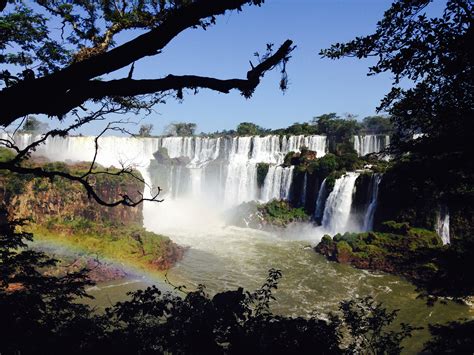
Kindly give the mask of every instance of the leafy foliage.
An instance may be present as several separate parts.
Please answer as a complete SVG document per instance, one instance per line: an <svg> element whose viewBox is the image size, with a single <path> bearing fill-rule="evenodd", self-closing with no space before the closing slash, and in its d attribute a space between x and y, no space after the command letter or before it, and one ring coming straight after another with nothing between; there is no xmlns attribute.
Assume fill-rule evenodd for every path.
<svg viewBox="0 0 474 355"><path fill-rule="evenodd" d="M362 126L361 131L366 134L391 134L393 131L393 125L391 121L389 116L382 116L378 115L376 116L369 116L364 118L362 122Z"/></svg>
<svg viewBox="0 0 474 355"><path fill-rule="evenodd" d="M150 137L153 129L153 125L151 124L144 124L140 126L138 134L141 137Z"/></svg>
<svg viewBox="0 0 474 355"><path fill-rule="evenodd" d="M96 333L99 324L89 307L77 302L78 298L89 297L84 290L85 286L91 284L86 278L85 270L68 274L62 277L57 277L46 274L42 270L55 265L56 261L41 253L27 248L27 242L32 240L32 235L21 230L25 220L10 220L4 208L0 208L0 302L2 337L0 348L1 353L33 353L41 349L49 348L54 352L59 353L73 347L79 351L83 348L83 340ZM24 341L26 335L29 341Z"/></svg>
<svg viewBox="0 0 474 355"><path fill-rule="evenodd" d="M424 351L435 354L448 353L466 354L471 352L474 348L474 320L462 320L464 321L451 322L444 325L430 325L429 329L431 334L435 337L426 343Z"/></svg>
<svg viewBox="0 0 474 355"><path fill-rule="evenodd" d="M310 217L305 211L303 207L297 208L292 207L288 201L280 200L273 200L265 204L258 206L258 210L262 213L263 217L266 221L272 225L284 227L289 224L293 222L300 222L309 221Z"/></svg>
<svg viewBox="0 0 474 355"><path fill-rule="evenodd" d="M237 127L236 131L237 135L242 136L252 136L265 134L268 130L265 129L261 127L256 124L249 122L241 122Z"/></svg>
<svg viewBox="0 0 474 355"><path fill-rule="evenodd" d="M49 130L49 127L47 123L42 122L33 116L28 116L25 121L21 129L22 132L27 133L32 133L37 134L44 133Z"/></svg>
<svg viewBox="0 0 474 355"><path fill-rule="evenodd" d="M418 228L413 228L407 223L398 223L391 220L383 224L378 232L353 233L337 234L332 239L326 235L314 250L332 259L342 263L349 263L359 268L378 270L404 276L416 285L421 296L431 303L441 297L449 296L459 300L464 299L474 292L473 284L468 281L473 264L473 244L469 239L465 239L451 246L443 246L439 236L434 232Z"/></svg>
<svg viewBox="0 0 474 355"><path fill-rule="evenodd" d="M398 310L388 311L370 297L366 297L358 300L343 301L340 307L345 321L345 325L349 331L352 341L347 350L350 353L379 354L397 354L401 353L402 348L400 344L403 339L410 337L413 331L421 328L415 328L407 324L401 323L401 331L387 331L386 328L395 320Z"/></svg>
<svg viewBox="0 0 474 355"><path fill-rule="evenodd" d="M257 184L259 188L263 187L265 179L268 173L269 169L269 164L267 163L258 163L257 166Z"/></svg>
<svg viewBox="0 0 474 355"><path fill-rule="evenodd" d="M429 287L443 293L453 292L457 295L473 295L472 277L466 276L466 282L459 282L456 272L460 270L462 265L471 265L472 256L469 250L473 243L472 237L474 196L472 186L474 171L472 162L473 120L473 104L474 81L471 44L473 40L473 3L468 0L446 0L444 10L439 16L429 16L430 0L396 0L385 13L373 34L355 39L346 43L337 43L320 52L323 56L333 59L345 57L355 57L359 58L376 57L377 63L369 69L369 76L385 72L391 73L394 78L392 90L383 98L378 109L389 112L394 129L390 147L396 161L392 169L388 169L382 182L380 195L382 199L376 217L379 222L392 218L428 228L433 228L433 209L442 205L447 206L456 223L451 223L452 247L438 260L444 271L439 271L438 288L434 277Z"/></svg>
<svg viewBox="0 0 474 355"><path fill-rule="evenodd" d="M197 125L194 123L176 122L178 123L172 123L170 124L166 127L164 132L166 136L181 136L179 137L194 136Z"/></svg>

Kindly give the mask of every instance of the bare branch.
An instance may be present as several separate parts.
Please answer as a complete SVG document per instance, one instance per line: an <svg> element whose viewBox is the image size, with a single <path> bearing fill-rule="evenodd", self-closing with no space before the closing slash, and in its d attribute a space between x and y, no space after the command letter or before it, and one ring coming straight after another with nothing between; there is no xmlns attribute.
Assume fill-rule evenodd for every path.
<svg viewBox="0 0 474 355"><path fill-rule="evenodd" d="M117 113L124 109L120 104L106 103L100 109L85 117L78 117L75 123L64 129L56 129L48 132L22 149L17 146L15 142L14 137L10 136L9 139L0 139L0 144L8 148L13 150L17 153L11 160L4 162L0 162L0 170L7 170L14 173L23 174L30 174L36 177L48 178L50 179L61 178L76 182L82 185L90 198L92 198L101 205L111 207L122 205L133 207L138 205L145 201L163 202L158 197L162 190L158 187L155 189L147 184L143 178L137 175L133 169L129 166L122 165L121 169L112 171L108 170L98 170L96 167L96 162L98 151L100 145L99 140L106 132L112 130L132 135L125 128L117 126L126 122L122 121L116 121L108 123L106 127L94 140L94 156L92 161L89 166L88 170L80 175L74 175L68 172L44 170L44 168L27 164L23 164L39 146L46 143L48 138L60 136L65 138L72 131L91 121L102 119L104 115L111 113ZM99 196L89 178L98 175L107 175L119 177L124 176L129 176L141 183L151 191L151 197L145 198L142 192L137 191L138 198L133 198L125 193L119 193L120 198L113 201L107 201Z"/></svg>

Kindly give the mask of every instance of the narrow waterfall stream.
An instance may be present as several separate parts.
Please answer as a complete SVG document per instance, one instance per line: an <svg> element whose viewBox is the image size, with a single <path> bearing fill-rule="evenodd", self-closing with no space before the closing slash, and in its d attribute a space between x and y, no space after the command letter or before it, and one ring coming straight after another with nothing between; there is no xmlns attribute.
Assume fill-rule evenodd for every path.
<svg viewBox="0 0 474 355"><path fill-rule="evenodd" d="M373 174L371 180L369 188L370 192L370 198L368 207L364 217L363 227L363 231L372 231L374 222L374 217L377 205L378 197L379 186L382 179L382 174Z"/></svg>
<svg viewBox="0 0 474 355"><path fill-rule="evenodd" d="M449 244L450 242L450 231L449 222L450 218L449 215L449 211L446 205L441 205L437 214L436 230L437 232L440 236L443 242L443 244Z"/></svg>

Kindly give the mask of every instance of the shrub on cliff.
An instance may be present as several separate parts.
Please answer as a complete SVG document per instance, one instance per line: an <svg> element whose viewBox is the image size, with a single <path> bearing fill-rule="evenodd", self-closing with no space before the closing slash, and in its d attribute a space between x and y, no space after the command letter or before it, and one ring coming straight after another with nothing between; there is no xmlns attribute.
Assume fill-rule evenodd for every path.
<svg viewBox="0 0 474 355"><path fill-rule="evenodd" d="M258 210L261 212L263 217L266 222L272 225L277 226L284 227L291 223L296 222L300 222L309 221L310 217L304 210L304 208L295 208L291 206L289 202L282 200L273 200L265 204L258 206Z"/></svg>
<svg viewBox="0 0 474 355"><path fill-rule="evenodd" d="M269 170L269 164L267 163L258 163L257 166L257 183L258 187L262 187L264 184L265 179Z"/></svg>

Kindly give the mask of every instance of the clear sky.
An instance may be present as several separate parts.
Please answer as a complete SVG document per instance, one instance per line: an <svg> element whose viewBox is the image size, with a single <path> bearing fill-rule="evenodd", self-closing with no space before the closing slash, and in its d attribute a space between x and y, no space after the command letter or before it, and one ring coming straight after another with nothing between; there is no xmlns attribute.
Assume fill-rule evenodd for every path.
<svg viewBox="0 0 474 355"><path fill-rule="evenodd" d="M173 100L156 107L157 113L145 118L143 123L154 123L154 134L161 134L164 126L173 121L196 122L199 131L210 132L218 130L235 128L239 122L251 121L267 128L285 127L294 122L308 121L313 117L327 112L352 113L362 117L375 114L376 107L391 85L391 77L386 74L368 77L367 72L372 60L347 59L334 61L320 58L318 52L334 43L347 41L355 37L372 33L378 21L392 2L385 0L267 0L262 7L246 6L243 12L232 12L218 18L217 24L206 31L199 29L190 29L177 36L160 55L144 59L136 63L134 78L157 78L170 74L191 74L211 76L222 78L244 78L249 66L249 60L257 61L252 54L257 51L264 52L266 43L274 43L276 47L287 39L292 39L297 46L287 67L290 84L288 91L284 94L278 89L279 77L278 71L267 74L251 99L247 100L237 92L225 95L202 89L198 95L186 94L182 103ZM86 134L97 134L97 126L93 125L81 131ZM126 75L128 69L117 74Z"/></svg>

